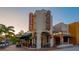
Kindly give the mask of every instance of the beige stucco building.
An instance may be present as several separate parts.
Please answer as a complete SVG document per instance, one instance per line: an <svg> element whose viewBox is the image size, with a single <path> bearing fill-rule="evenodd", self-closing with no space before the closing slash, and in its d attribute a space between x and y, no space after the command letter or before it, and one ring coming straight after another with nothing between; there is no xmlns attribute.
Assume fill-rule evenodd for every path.
<svg viewBox="0 0 79 59"><path fill-rule="evenodd" d="M65 24L61 22L61 23L56 24L53 28L53 34L55 42L54 46L55 45L60 45L69 44L69 39L70 41L71 36L69 32L69 28L68 24Z"/></svg>
<svg viewBox="0 0 79 59"><path fill-rule="evenodd" d="M51 11L42 9L43 10L37 10L33 13L30 13L29 16L29 31L33 32L32 33L33 38L32 43L34 45L36 45L36 48L40 48L51 47L53 46L52 31L52 18Z"/></svg>

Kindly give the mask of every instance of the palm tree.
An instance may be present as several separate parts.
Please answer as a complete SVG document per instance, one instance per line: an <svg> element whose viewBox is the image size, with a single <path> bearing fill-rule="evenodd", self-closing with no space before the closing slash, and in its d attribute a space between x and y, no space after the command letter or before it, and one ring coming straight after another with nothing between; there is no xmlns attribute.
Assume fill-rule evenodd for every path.
<svg viewBox="0 0 79 59"><path fill-rule="evenodd" d="M0 24L0 43L5 37L5 39L9 39L14 40L15 36L14 31L15 33L14 27L12 26L8 26L8 27L2 24Z"/></svg>
<svg viewBox="0 0 79 59"><path fill-rule="evenodd" d="M5 30L5 25L1 24L0 25L0 35L2 35Z"/></svg>
<svg viewBox="0 0 79 59"><path fill-rule="evenodd" d="M7 26L9 27L5 27L5 31L4 31L6 39L16 35L14 33L15 31L13 26Z"/></svg>
<svg viewBox="0 0 79 59"><path fill-rule="evenodd" d="M14 31L15 33L14 27L12 26L7 26L9 27L5 26L4 35L5 33L5 39L10 41L11 44L13 44L16 39L15 36Z"/></svg>
<svg viewBox="0 0 79 59"><path fill-rule="evenodd" d="M0 43L3 39L3 34L5 30L5 25L1 24L0 25Z"/></svg>
<svg viewBox="0 0 79 59"><path fill-rule="evenodd" d="M20 36L24 35L24 31L22 30L17 34Z"/></svg>

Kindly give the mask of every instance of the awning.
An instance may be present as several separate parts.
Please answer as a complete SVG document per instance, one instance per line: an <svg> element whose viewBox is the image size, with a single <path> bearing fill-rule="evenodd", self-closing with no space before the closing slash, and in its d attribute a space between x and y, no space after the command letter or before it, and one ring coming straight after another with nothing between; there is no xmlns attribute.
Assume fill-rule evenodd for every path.
<svg viewBox="0 0 79 59"><path fill-rule="evenodd" d="M47 32L43 32L41 33L47 36L49 36L51 35Z"/></svg>
<svg viewBox="0 0 79 59"><path fill-rule="evenodd" d="M72 36L70 35L63 35L63 38L72 38ZM54 38L60 38L60 35L54 35Z"/></svg>
<svg viewBox="0 0 79 59"><path fill-rule="evenodd" d="M73 38L70 36L63 36L63 38Z"/></svg>
<svg viewBox="0 0 79 59"><path fill-rule="evenodd" d="M32 33L28 33L23 35L19 38L22 39L29 40L30 38L31 36L32 38Z"/></svg>

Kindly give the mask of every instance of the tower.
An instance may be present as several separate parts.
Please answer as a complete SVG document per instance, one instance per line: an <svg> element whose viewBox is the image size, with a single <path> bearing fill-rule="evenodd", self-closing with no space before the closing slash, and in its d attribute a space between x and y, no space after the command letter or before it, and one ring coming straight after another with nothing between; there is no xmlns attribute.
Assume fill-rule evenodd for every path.
<svg viewBox="0 0 79 59"><path fill-rule="evenodd" d="M51 35L52 37L52 19L51 12L49 10L45 10L44 9L40 10L36 10L33 15L33 13L30 13L29 18L29 23L30 21L29 26L29 30L34 33L35 31L36 35L36 40L35 38L36 42L36 48L43 48L47 46L50 47L54 46L53 45L53 39L50 38Z"/></svg>

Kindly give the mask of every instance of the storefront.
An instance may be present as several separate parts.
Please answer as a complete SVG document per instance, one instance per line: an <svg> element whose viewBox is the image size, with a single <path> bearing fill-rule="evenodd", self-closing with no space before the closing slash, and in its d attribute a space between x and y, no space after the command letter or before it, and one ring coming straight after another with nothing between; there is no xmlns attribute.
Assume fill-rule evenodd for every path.
<svg viewBox="0 0 79 59"><path fill-rule="evenodd" d="M32 47L32 37L31 39L32 35L31 33L24 35L20 37L21 42L23 46L28 47Z"/></svg>
<svg viewBox="0 0 79 59"><path fill-rule="evenodd" d="M49 48L50 46L50 34L47 32L42 32L41 35L41 47L44 48Z"/></svg>
<svg viewBox="0 0 79 59"><path fill-rule="evenodd" d="M55 45L54 43L55 46L65 44L70 44L70 41L72 37L69 35L65 35L61 36L59 35L55 35L54 37Z"/></svg>

